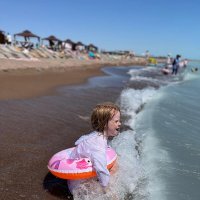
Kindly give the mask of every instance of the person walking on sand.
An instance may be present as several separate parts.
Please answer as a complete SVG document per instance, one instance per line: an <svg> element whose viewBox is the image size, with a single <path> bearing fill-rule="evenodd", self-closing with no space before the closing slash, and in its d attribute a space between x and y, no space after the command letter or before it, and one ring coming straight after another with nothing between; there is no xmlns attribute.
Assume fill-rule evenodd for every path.
<svg viewBox="0 0 200 200"><path fill-rule="evenodd" d="M83 158L87 157L90 158L94 168L97 174L98 180L101 186L104 194L106 192L109 184L110 174L107 168L106 152L107 146L107 141L109 136L113 137L118 135L120 128L121 124L120 119L120 108L116 105L109 102L107 103L98 104L93 110L91 116L91 123L93 131L87 135L81 136L75 143L76 146L70 156L73 159L79 158ZM74 186L80 183L76 180L68 180L68 185L69 189L73 195Z"/></svg>
<svg viewBox="0 0 200 200"><path fill-rule="evenodd" d="M181 56L180 55L176 55L176 57L173 62L172 65L172 74L175 74L176 75L178 71L179 67L179 61L180 63L179 59Z"/></svg>

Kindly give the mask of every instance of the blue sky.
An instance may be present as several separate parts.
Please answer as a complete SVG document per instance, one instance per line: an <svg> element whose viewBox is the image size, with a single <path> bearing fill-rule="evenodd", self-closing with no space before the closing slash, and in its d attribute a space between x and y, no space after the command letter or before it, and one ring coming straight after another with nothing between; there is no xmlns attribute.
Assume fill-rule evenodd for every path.
<svg viewBox="0 0 200 200"><path fill-rule="evenodd" d="M200 25L199 21L200 17L200 1L194 0L187 1L173 0L83 0L17 0L1 0L0 5L1 10L0 15L0 30L14 34L27 29L43 38L53 34L60 39L70 39L76 42L80 41L86 44L93 43L101 49L110 50L133 50L137 54L141 54L148 50L154 55L166 55L170 53L174 56L179 53L185 58L189 58L200 59Z"/></svg>

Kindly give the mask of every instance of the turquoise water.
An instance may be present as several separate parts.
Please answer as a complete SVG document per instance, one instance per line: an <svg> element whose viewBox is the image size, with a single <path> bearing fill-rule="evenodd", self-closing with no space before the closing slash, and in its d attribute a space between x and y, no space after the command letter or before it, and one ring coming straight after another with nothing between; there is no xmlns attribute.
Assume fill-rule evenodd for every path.
<svg viewBox="0 0 200 200"><path fill-rule="evenodd" d="M138 115L135 120L136 133L135 134L138 141L140 141L140 159L143 170L143 174L146 178L146 182L141 190L145 193L145 199L151 199L155 200L160 199L193 200L198 200L200 196L200 148L200 128L199 124L200 114L200 93L200 77L199 73L191 73L190 67L193 66L198 65L198 63L190 63L190 66L181 74L179 74L179 79L173 82L178 77L172 77L173 81L170 78L170 82L156 91L152 98L148 101L146 103L143 110ZM137 199L143 199L140 194Z"/></svg>

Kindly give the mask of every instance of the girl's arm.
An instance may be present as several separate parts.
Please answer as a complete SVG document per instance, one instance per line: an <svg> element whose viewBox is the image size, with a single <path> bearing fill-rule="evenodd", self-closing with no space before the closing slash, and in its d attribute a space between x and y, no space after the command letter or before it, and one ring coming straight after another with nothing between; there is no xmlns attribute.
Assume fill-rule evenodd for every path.
<svg viewBox="0 0 200 200"><path fill-rule="evenodd" d="M107 168L106 151L98 149L95 149L95 152L94 150L91 156L91 160L93 164L93 166L97 174L97 176L101 185L101 186L106 187L108 185L110 177L110 174Z"/></svg>

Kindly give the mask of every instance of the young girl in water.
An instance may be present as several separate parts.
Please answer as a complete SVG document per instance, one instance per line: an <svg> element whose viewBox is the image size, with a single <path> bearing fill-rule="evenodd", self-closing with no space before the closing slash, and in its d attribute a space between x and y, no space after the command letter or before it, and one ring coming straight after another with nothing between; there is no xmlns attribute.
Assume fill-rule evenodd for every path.
<svg viewBox="0 0 200 200"><path fill-rule="evenodd" d="M106 152L107 146L107 141L109 136L113 137L118 135L120 128L121 124L120 119L120 108L116 105L112 103L103 103L96 106L93 110L91 116L91 123L93 130L90 134L80 137L75 143L76 147L72 153L70 157L73 159L79 158L83 158L87 157L90 158L97 175L99 182L102 188L105 193L107 187L109 183L110 174L107 168ZM72 192L73 187L71 183L74 181L69 181L68 183L70 191Z"/></svg>

